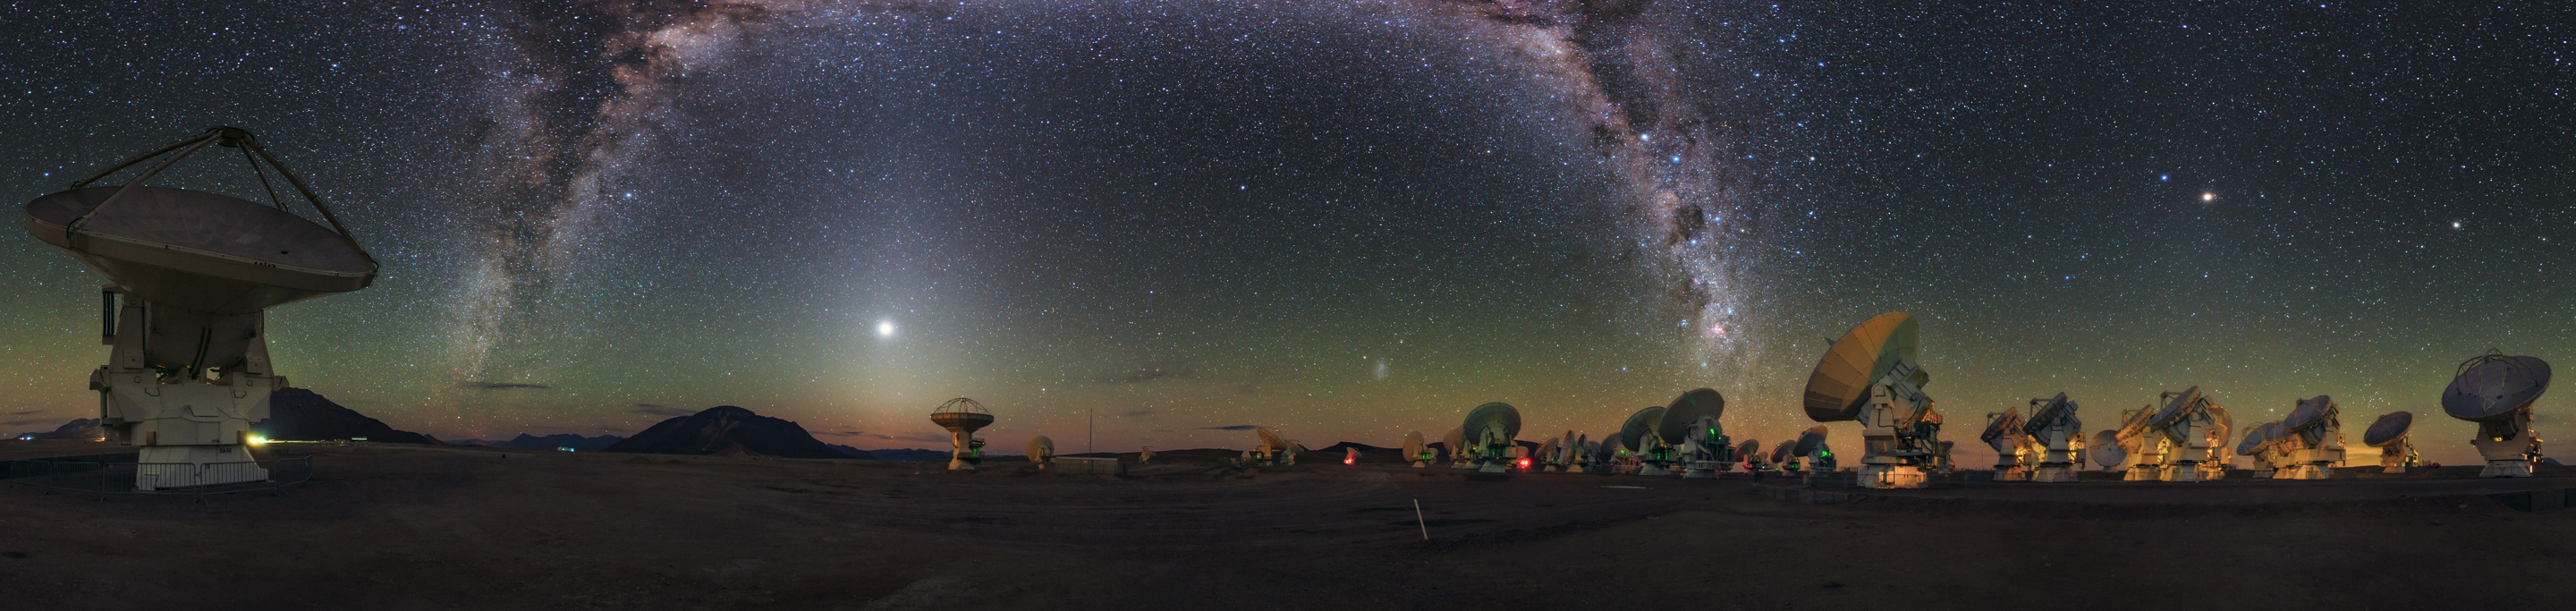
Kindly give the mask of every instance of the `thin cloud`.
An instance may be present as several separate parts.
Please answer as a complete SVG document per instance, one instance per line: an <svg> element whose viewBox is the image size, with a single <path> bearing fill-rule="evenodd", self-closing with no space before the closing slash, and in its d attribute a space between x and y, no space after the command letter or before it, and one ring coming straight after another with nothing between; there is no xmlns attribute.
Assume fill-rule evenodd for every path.
<svg viewBox="0 0 2576 611"><path fill-rule="evenodd" d="M1245 431L1253 430L1260 427L1257 425L1244 424L1242 425L1235 425L1208 427L1201 427L1197 430Z"/></svg>
<svg viewBox="0 0 2576 611"><path fill-rule="evenodd" d="M1194 377L1196 373L1195 365L1187 363L1155 363L1138 367L1125 373L1103 377L1104 381L1112 383L1132 384L1167 378L1181 378Z"/></svg>
<svg viewBox="0 0 2576 611"><path fill-rule="evenodd" d="M665 417L672 417L692 415L695 411L655 404L643 403L632 404L633 412L650 416Z"/></svg>
<svg viewBox="0 0 2576 611"><path fill-rule="evenodd" d="M550 390L556 388L549 385L533 383L484 381L478 380L459 383L458 387L473 390L491 391L512 390Z"/></svg>
<svg viewBox="0 0 2576 611"><path fill-rule="evenodd" d="M21 426L31 424L37 424L53 422L55 420L44 418L37 418L33 419L24 419L4 421L0 421L0 425L13 426Z"/></svg>

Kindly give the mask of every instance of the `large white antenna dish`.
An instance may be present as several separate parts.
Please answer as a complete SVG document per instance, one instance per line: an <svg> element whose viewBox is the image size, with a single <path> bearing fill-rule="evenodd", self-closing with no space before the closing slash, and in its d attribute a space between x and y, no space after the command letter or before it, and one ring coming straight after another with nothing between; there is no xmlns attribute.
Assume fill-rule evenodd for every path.
<svg viewBox="0 0 2576 611"><path fill-rule="evenodd" d="M2364 444L2381 450L2381 465L2385 474L2400 474L2418 463L2419 456L2407 437L2412 425L2412 413L2407 411L2398 411L2383 415L2365 430Z"/></svg>
<svg viewBox="0 0 2576 611"><path fill-rule="evenodd" d="M2331 467L2346 458L2339 426L2339 408L2328 395L2320 396L2299 400L2293 411L2280 422L2279 449L2288 455L2288 462L2275 469L2272 478L2277 479L2331 479Z"/></svg>
<svg viewBox="0 0 2576 611"><path fill-rule="evenodd" d="M1494 402L1481 405L1470 412L1461 428L1468 444L1469 453L1478 471L1486 473L1506 473L1518 457L1519 449L1515 441L1521 425L1520 416L1515 408L1505 403Z"/></svg>
<svg viewBox="0 0 2576 611"><path fill-rule="evenodd" d="M1934 410L1934 401L1920 390L1930 378L1914 360L1917 350L1917 324L1906 312L1888 312L1861 323L1835 342L1816 365L1804 390L1804 408L1811 419L1818 422L1857 420L1863 425L1865 455L1857 479L1866 488L1919 488L1927 485L1927 470L1938 470L1945 459L1938 438L1941 418Z"/></svg>
<svg viewBox="0 0 2576 611"><path fill-rule="evenodd" d="M2030 436L2022 431L2026 422L2017 408L2008 408L2005 412L1988 414L1988 423L1978 437L1998 454L1992 477L1996 481L2028 481L2038 457L2031 447Z"/></svg>
<svg viewBox="0 0 2576 611"><path fill-rule="evenodd" d="M1445 435L1443 450L1447 455L1447 459L1453 468L1467 468L1469 464L1469 458L1465 446L1465 435L1463 427L1459 428L1454 428Z"/></svg>
<svg viewBox="0 0 2576 611"><path fill-rule="evenodd" d="M1768 456L1767 462L1779 471L1797 471L1798 456L1795 451L1797 439L1790 439L1781 442L1775 446Z"/></svg>
<svg viewBox="0 0 2576 611"><path fill-rule="evenodd" d="M1534 462L1543 462L1539 469L1543 471L1556 471L1557 456L1563 448L1562 438L1556 437L1551 437L1542 441L1533 453Z"/></svg>
<svg viewBox="0 0 2576 611"><path fill-rule="evenodd" d="M1649 406L1634 413L1623 423L1619 437L1620 444L1630 458L1636 463L1635 474L1645 476L1658 476L1669 475L1664 466L1672 461L1670 449L1661 447L1661 439L1655 429L1660 424L1665 407Z"/></svg>
<svg viewBox="0 0 2576 611"><path fill-rule="evenodd" d="M2235 447L2236 454L2253 458L2258 468L2253 475L2258 478L2271 478L2291 462L2289 454L2284 450L2282 443L2287 435L2279 422L2267 422L2250 429Z"/></svg>
<svg viewBox="0 0 2576 611"><path fill-rule="evenodd" d="M1299 449L1295 442L1266 427L1257 427L1255 431L1260 443L1249 455L1250 462L1255 465L1293 465Z"/></svg>
<svg viewBox="0 0 2576 611"><path fill-rule="evenodd" d="M1418 431L1413 431L1408 433L1404 441L1403 450L1407 460L1413 468L1426 468L1429 461L1436 459L1425 444L1422 434Z"/></svg>
<svg viewBox="0 0 2576 611"><path fill-rule="evenodd" d="M2503 355L2499 349L2464 361L2442 397L2445 413L2455 418L2478 423L2478 432L2472 442L2487 464L2480 477L2530 477L2533 462L2540 459L2540 441L2530 426L2532 405L2546 390L2550 380L2550 370L2546 362L2536 357Z"/></svg>
<svg viewBox="0 0 2576 611"><path fill-rule="evenodd" d="M268 480L248 446L251 428L270 417L271 393L288 384L274 372L265 338L264 309L296 301L368 287L379 267L313 191L244 129L219 127L128 160L26 204L26 227L32 235L106 276L112 283L103 290L103 340L112 347L108 364L92 372L91 387L101 393L100 427L119 446L140 445L134 486L140 491ZM275 205L265 205L214 193L141 185L209 145L240 149ZM328 227L293 214L268 180L271 168L328 223ZM138 163L176 152L120 186L88 186Z"/></svg>
<svg viewBox="0 0 2576 611"><path fill-rule="evenodd" d="M1026 450L1027 458L1041 470L1051 466L1054 455L1054 446L1051 439L1045 436L1037 436L1031 439Z"/></svg>
<svg viewBox="0 0 2576 611"><path fill-rule="evenodd" d="M2194 385L2183 391L2161 393L2162 407L2133 420L2122 431L2123 442L2136 454L2135 465L2146 469L2132 469L2125 479L2194 482L2213 480L2212 471L2203 464L2218 468L2216 475L2223 478L2226 425L2224 411Z"/></svg>
<svg viewBox="0 0 2576 611"><path fill-rule="evenodd" d="M2079 405L2062 392L2049 399L2032 399L2028 404L2033 407L2021 428L2031 447L2038 453L2031 480L2035 482L2067 483L2077 481L2077 473L2082 468L2086 449L2082 422L2078 417Z"/></svg>
<svg viewBox="0 0 2576 611"><path fill-rule="evenodd" d="M1700 388L1683 393L1669 404L1659 418L1655 433L1664 447L1677 452L1676 458L1683 464L1684 478L1713 479L1731 468L1734 458L1732 444L1724 433L1720 420L1725 408L1725 398L1714 389Z"/></svg>
<svg viewBox="0 0 2576 611"><path fill-rule="evenodd" d="M2095 435L2087 450L2097 464L2107 471L2124 471L2128 468L2127 453L2120 443L2117 430L2105 429Z"/></svg>
<svg viewBox="0 0 2576 611"><path fill-rule="evenodd" d="M961 397L944 402L935 409L931 420L951 433L952 453L949 470L956 471L960 470L973 471L980 463L984 441L973 437L974 432L993 423L996 419L980 403L969 398Z"/></svg>

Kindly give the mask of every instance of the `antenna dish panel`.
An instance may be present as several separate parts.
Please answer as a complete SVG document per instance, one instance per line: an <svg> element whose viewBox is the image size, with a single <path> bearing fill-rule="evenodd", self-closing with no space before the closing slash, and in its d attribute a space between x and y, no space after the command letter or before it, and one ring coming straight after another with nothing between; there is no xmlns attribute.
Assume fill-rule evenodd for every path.
<svg viewBox="0 0 2576 611"><path fill-rule="evenodd" d="M1685 393L1678 397L1664 410L1659 418L1656 433L1666 443L1676 447L1682 446L1692 434L1690 430L1702 417L1716 419L1722 416L1725 408L1725 400L1720 393L1712 389L1700 388Z"/></svg>
<svg viewBox="0 0 2576 611"><path fill-rule="evenodd" d="M1290 449L1288 441L1273 430L1264 427L1256 429L1256 433L1263 445L1273 451L1284 451Z"/></svg>
<svg viewBox="0 0 2576 611"><path fill-rule="evenodd" d="M1917 324L1907 312L1888 312L1865 321L1834 343L1814 368L1804 392L1804 409L1812 420L1822 422L1855 420L1869 399L1869 387L1895 367L1899 359L1913 359L1917 350Z"/></svg>
<svg viewBox="0 0 2576 611"><path fill-rule="evenodd" d="M1773 450L1769 462L1776 464L1786 464L1795 458L1794 452L1797 441L1793 439L1781 441Z"/></svg>
<svg viewBox="0 0 2576 611"><path fill-rule="evenodd" d="M1403 446L1406 460L1411 461L1422 455L1425 449L1425 443L1419 431L1408 432Z"/></svg>
<svg viewBox="0 0 2576 611"><path fill-rule="evenodd" d="M969 398L960 397L943 403L935 409L931 419L937 424L946 429L971 433L993 423L995 418L978 402Z"/></svg>
<svg viewBox="0 0 2576 611"><path fill-rule="evenodd" d="M1033 463L1044 465L1053 457L1054 447L1051 440L1045 436L1038 436L1031 439L1026 450L1026 457Z"/></svg>
<svg viewBox="0 0 2576 611"><path fill-rule="evenodd" d="M2027 422L2021 418L2017 407L2009 408L1991 420L1986 428L1979 435L1980 440L1992 444L1997 444L1998 440L2004 438L2012 432L2025 427ZM1998 444L1998 450L2003 448Z"/></svg>
<svg viewBox="0 0 2576 611"><path fill-rule="evenodd" d="M1464 442L1464 427L1454 428L1445 435L1443 440L1444 450L1452 460L1459 460L1465 453L1463 446Z"/></svg>
<svg viewBox="0 0 2576 611"><path fill-rule="evenodd" d="M2301 431L2320 423L2325 415L2324 408L2332 404L2328 395L2320 395L2312 398L2299 400L2293 411L2281 421L2281 427L2288 431Z"/></svg>
<svg viewBox="0 0 2576 611"><path fill-rule="evenodd" d="M1666 408L1649 406L1635 413L1625 421L1619 434L1619 440L1622 447L1633 452L1642 450L1645 436L1654 433L1654 429L1659 425Z"/></svg>
<svg viewBox="0 0 2576 611"><path fill-rule="evenodd" d="M2060 392L2046 404L2032 411L2024 423L2023 430L2025 434L2041 435L2060 418L2070 416L2077 410L2077 404L2070 400L2066 393Z"/></svg>
<svg viewBox="0 0 2576 611"><path fill-rule="evenodd" d="M1812 427L1801 433L1794 443L1792 450L1794 456L1804 457L1813 454L1826 440L1828 431L1826 427L1821 425Z"/></svg>
<svg viewBox="0 0 2576 611"><path fill-rule="evenodd" d="M74 256L124 289L150 301L194 310L231 314L248 313L313 297L365 288L376 276L375 265L356 243L333 230L278 208L218 194L162 187L95 187L59 192L38 198L27 205L27 224L33 236ZM66 228L86 214L90 215L73 233Z"/></svg>
<svg viewBox="0 0 2576 611"><path fill-rule="evenodd" d="M1462 435L1472 435L1481 440L1483 431L1498 428L1504 440L1516 439L1521 427L1521 417L1513 406L1498 401L1479 406L1470 412L1461 428Z"/></svg>
<svg viewBox="0 0 2576 611"><path fill-rule="evenodd" d="M2401 442L2410 430L2412 422L2412 413L2405 411L2396 411L2382 416L2373 422L2366 431L2363 440L2366 445L2373 447L2387 447Z"/></svg>
<svg viewBox="0 0 2576 611"><path fill-rule="evenodd" d="M2247 456L2257 455L2287 434L2280 422L2267 422L2248 431L2236 447L2237 454Z"/></svg>
<svg viewBox="0 0 2576 611"><path fill-rule="evenodd" d="M1749 439L1737 445L1736 454L1739 456L1746 457L1746 460L1754 460L1760 458L1761 447L1759 441Z"/></svg>
<svg viewBox="0 0 2576 611"><path fill-rule="evenodd" d="M2096 434L2092 443L2088 448L2088 452L2101 467L2113 467L2122 464L2127 457L2127 452L2120 445L2118 432L2113 430L2103 430Z"/></svg>
<svg viewBox="0 0 2576 611"><path fill-rule="evenodd" d="M2531 356L2508 356L2492 351L2464 362L2443 395L2443 406L2446 413L2457 419L2481 422L2511 420L2514 412L2527 408L2548 388L2551 372L2545 361Z"/></svg>

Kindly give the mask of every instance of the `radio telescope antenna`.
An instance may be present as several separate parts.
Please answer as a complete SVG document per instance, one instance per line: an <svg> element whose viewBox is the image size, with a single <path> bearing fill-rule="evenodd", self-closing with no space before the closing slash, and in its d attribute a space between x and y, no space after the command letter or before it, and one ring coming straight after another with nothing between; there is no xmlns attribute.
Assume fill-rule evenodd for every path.
<svg viewBox="0 0 2576 611"><path fill-rule="evenodd" d="M2028 481L2031 477L2031 469L2037 458L2031 450L2029 436L2021 430L2026 423L2017 408L2009 408L2004 412L1987 414L1987 425L1978 437L1998 454L1993 474L1994 481Z"/></svg>
<svg viewBox="0 0 2576 611"><path fill-rule="evenodd" d="M264 310L288 303L367 288L377 276L379 266L306 183L261 146L253 133L233 127L219 127L130 159L25 205L27 231L109 279L103 291L103 341L111 347L108 364L93 371L89 384L101 394L99 424L107 438L121 446L139 446L134 486L139 491L269 480L268 470L258 466L250 445L252 427L270 418L272 392L289 384L274 369L266 342ZM264 184L273 168L329 226L295 215L270 188L272 206L215 193L142 185L172 166L211 145L239 149ZM171 155L119 186L88 186L114 173L165 154Z"/></svg>
<svg viewBox="0 0 2576 611"><path fill-rule="evenodd" d="M2506 356L2498 349L2464 361L2443 396L2443 408L2450 417L2478 423L2478 432L2472 443L2487 464L2480 477L2531 477L2533 463L2541 458L2539 439L2531 428L2533 403L2546 390L2550 380L2550 369L2542 359L2528 356Z"/></svg>
<svg viewBox="0 0 2576 611"><path fill-rule="evenodd" d="M1428 462L1436 458L1426 445L1419 430L1407 433L1403 446L1405 455L1413 468L1423 468L1427 467Z"/></svg>
<svg viewBox="0 0 2576 611"><path fill-rule="evenodd" d="M1712 479L1729 470L1736 461L1732 442L1724 433L1720 420L1725 408L1725 398L1714 389L1698 388L1687 392L1674 399L1664 410L1655 429L1663 447L1675 450L1685 478Z"/></svg>
<svg viewBox="0 0 2576 611"><path fill-rule="evenodd" d="M1865 321L1837 340L1815 366L1805 387L1804 406L1808 416L1816 422L1856 421L1862 423L1865 452L1857 479L1866 488L1919 488L1927 485L1926 469L1938 470L1941 461L1938 431L1942 422L1931 398L1920 390L1930 378L1914 360L1918 342L1916 321L1906 312L1888 312Z"/></svg>
<svg viewBox="0 0 2576 611"><path fill-rule="evenodd" d="M2036 465L2030 481L2063 483L2076 481L2084 459L2085 441L2082 432L2083 425L2078 415L2079 405L2062 392L2051 398L2030 400L2031 411L2021 428Z"/></svg>
<svg viewBox="0 0 2576 611"><path fill-rule="evenodd" d="M1838 469L1838 459L1830 449L1827 439L1828 428L1820 425L1808 429L1795 439L1791 451L1795 457L1804 461L1804 470L1811 478L1818 473L1832 473Z"/></svg>
<svg viewBox="0 0 2576 611"><path fill-rule="evenodd" d="M1762 446L1758 440L1748 439L1736 445L1735 453L1739 458L1743 468L1747 473L1758 472L1763 468L1767 454L1762 451Z"/></svg>
<svg viewBox="0 0 2576 611"><path fill-rule="evenodd" d="M1585 447L1590 453L1590 463L1587 467L1587 473L1607 475L1617 474L1619 468L1620 450L1617 441L1611 438L1587 441Z"/></svg>
<svg viewBox="0 0 2576 611"><path fill-rule="evenodd" d="M1533 454L1534 462L1540 462L1539 470L1546 471L1555 471L1555 457L1563 447L1562 439L1554 436L1542 441Z"/></svg>
<svg viewBox="0 0 2576 611"><path fill-rule="evenodd" d="M2289 455L2281 449L2285 434L2280 422L2266 422L2251 429L2244 435L2235 448L2237 454L2253 458L2258 468L2253 475L2258 478L2271 478L2290 463Z"/></svg>
<svg viewBox="0 0 2576 611"><path fill-rule="evenodd" d="M2100 467L2109 472L2122 472L2128 469L2128 453L2120 444L2117 430L2106 429L2098 432L2088 446L2087 452Z"/></svg>
<svg viewBox="0 0 2576 611"><path fill-rule="evenodd" d="M1514 443L1522 422L1516 408L1504 403L1493 402L1481 405L1471 411L1461 427L1468 444L1469 456L1474 461L1476 470L1485 473L1506 473L1519 456L1520 448Z"/></svg>
<svg viewBox="0 0 2576 611"><path fill-rule="evenodd" d="M1790 439L1781 442L1773 448L1768 457L1768 461L1772 467L1783 472L1796 471L1800 469L1799 457L1795 452L1797 439Z"/></svg>
<svg viewBox="0 0 2576 611"><path fill-rule="evenodd" d="M1251 454L1253 464L1282 466L1293 465L1298 449L1295 442L1266 427L1254 429L1260 443Z"/></svg>
<svg viewBox="0 0 2576 611"><path fill-rule="evenodd" d="M2124 427L2123 436L2136 438L2140 466L2149 467L2154 477L2141 477L2144 473L2133 469L2127 480L2153 479L2181 482L2207 481L2209 473L2201 464L2222 457L2218 452L2224 448L2224 412L2197 387L2193 386L2183 391L2161 393L2160 398L2164 405L2133 424L2141 427L2139 435L2131 436Z"/></svg>
<svg viewBox="0 0 2576 611"><path fill-rule="evenodd" d="M1054 455L1054 447L1051 439L1045 436L1036 436L1030 440L1026 451L1028 460L1040 469L1045 469L1051 466Z"/></svg>
<svg viewBox="0 0 2576 611"><path fill-rule="evenodd" d="M1465 433L1463 428L1454 428L1444 436L1444 452L1448 455L1447 458L1453 468L1468 468L1468 455L1465 445Z"/></svg>
<svg viewBox="0 0 2576 611"><path fill-rule="evenodd" d="M1660 424L1665 408L1649 406L1633 414L1623 423L1619 437L1620 445L1636 463L1635 474L1643 476L1662 476L1670 474L1664 467L1673 460L1673 451L1662 443L1662 439L1655 429Z"/></svg>
<svg viewBox="0 0 2576 611"><path fill-rule="evenodd" d="M969 398L959 397L945 402L936 408L931 417L932 421L950 432L952 444L952 459L949 465L951 471L973 471L980 465L984 441L973 437L974 432L993 423L995 419L980 403Z"/></svg>
<svg viewBox="0 0 2576 611"><path fill-rule="evenodd" d="M2412 422L2412 413L2405 411L2397 411L2382 416L2365 430L2364 444L2381 450L2381 464L2384 474L2399 474L2417 465L2419 456L2409 440L2408 435Z"/></svg>
<svg viewBox="0 0 2576 611"><path fill-rule="evenodd" d="M2346 458L2339 423L2339 408L2326 394L2315 397L2298 401L2296 408L2279 423L2281 435L2278 442L2280 449L2288 455L2288 462L2273 472L2273 479L2331 479L2331 467Z"/></svg>

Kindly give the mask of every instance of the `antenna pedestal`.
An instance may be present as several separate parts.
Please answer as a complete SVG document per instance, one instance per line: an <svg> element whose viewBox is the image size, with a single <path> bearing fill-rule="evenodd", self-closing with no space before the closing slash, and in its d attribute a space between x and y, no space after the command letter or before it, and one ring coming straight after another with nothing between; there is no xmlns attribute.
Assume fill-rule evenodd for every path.
<svg viewBox="0 0 2576 611"><path fill-rule="evenodd" d="M1923 488L1928 482L1924 468L1931 463L1937 444L1938 417L1931 413L1930 402L1914 389L1910 379L1915 370L1910 361L1901 361L1894 371L1872 387L1872 400L1863 409L1858 420L1863 426L1865 454L1858 472L1859 485L1866 488ZM1902 392L1891 392L1891 388L1901 388Z"/></svg>
<svg viewBox="0 0 2576 611"><path fill-rule="evenodd" d="M2481 456L2487 463L2486 468L2480 473L2480 477L2529 477L2533 475L2532 459L2539 455L2540 442L2535 433L2526 429L2510 437L2499 439L2483 435L2471 441L2472 445L2478 449Z"/></svg>
<svg viewBox="0 0 2576 611"><path fill-rule="evenodd" d="M100 425L109 440L121 446L138 446L136 489L142 491L269 480L267 471L258 466L249 446L252 426L269 419L271 394L286 381L270 374L259 312L226 315L189 311L148 301L128 294L124 297L108 365L95 369L90 386L101 393ZM149 334L160 331L157 343Z"/></svg>
<svg viewBox="0 0 2576 611"><path fill-rule="evenodd" d="M2401 474L2406 472L2408 468L2415 465L2417 461L2417 453L2409 441L2400 440L2396 445L2379 448L2381 452L2380 464L2383 470L2382 474Z"/></svg>

